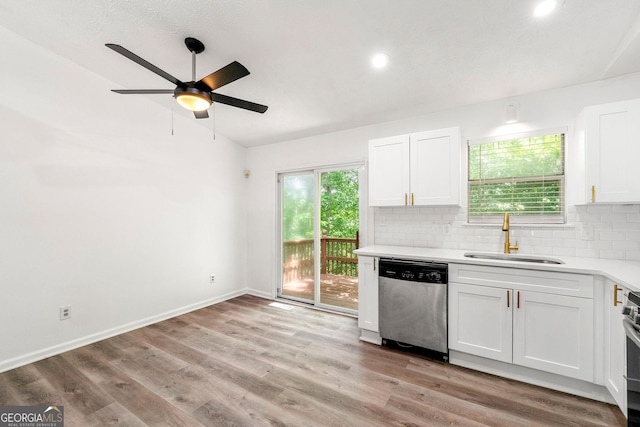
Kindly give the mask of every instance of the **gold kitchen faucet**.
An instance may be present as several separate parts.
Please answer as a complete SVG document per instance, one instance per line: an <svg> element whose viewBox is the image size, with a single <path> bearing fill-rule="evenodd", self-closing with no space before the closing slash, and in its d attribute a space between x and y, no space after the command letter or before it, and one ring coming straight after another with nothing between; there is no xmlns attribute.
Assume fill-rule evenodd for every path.
<svg viewBox="0 0 640 427"><path fill-rule="evenodd" d="M502 229L505 233L504 253L506 254L510 254L512 249L513 250L518 250L518 242L516 241L515 245L511 245L510 241L509 226L509 213L505 211L503 222Z"/></svg>

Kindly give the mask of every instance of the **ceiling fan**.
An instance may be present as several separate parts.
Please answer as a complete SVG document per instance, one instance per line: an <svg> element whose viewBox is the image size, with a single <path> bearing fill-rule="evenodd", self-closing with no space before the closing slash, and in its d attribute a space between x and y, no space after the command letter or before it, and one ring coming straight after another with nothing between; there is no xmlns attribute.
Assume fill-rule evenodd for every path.
<svg viewBox="0 0 640 427"><path fill-rule="evenodd" d="M185 44L192 55L192 81L183 82L121 46L109 43L106 46L176 85L176 89L153 89L111 90L120 94L173 94L179 104L192 111L197 119L209 118L207 110L212 102L216 102L260 113L264 113L268 108L267 106L212 92L216 89L250 74L244 66L235 61L197 81L196 82L196 55L202 52L205 48L202 42L194 38L189 37L185 39Z"/></svg>

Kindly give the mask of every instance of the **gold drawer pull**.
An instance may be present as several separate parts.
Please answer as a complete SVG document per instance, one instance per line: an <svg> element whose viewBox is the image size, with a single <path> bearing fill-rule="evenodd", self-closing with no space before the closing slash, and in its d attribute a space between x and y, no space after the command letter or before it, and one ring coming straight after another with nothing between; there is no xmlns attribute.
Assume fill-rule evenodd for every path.
<svg viewBox="0 0 640 427"><path fill-rule="evenodd" d="M619 305L617 304L621 304L624 302L618 300L618 291L620 291L623 289L617 286L619 285L615 284L614 283L614 288L613 303L614 307L617 306Z"/></svg>

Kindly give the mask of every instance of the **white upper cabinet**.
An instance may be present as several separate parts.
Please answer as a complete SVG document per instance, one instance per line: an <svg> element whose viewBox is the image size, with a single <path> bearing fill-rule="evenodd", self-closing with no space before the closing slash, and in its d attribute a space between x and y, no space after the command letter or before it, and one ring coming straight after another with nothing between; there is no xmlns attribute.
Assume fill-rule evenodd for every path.
<svg viewBox="0 0 640 427"><path fill-rule="evenodd" d="M410 177L409 162L409 135L402 135L369 141L369 206L398 206L407 204L410 189L409 182Z"/></svg>
<svg viewBox="0 0 640 427"><path fill-rule="evenodd" d="M631 100L588 107L584 109L584 122L586 185L586 202L591 203L629 203L640 202L640 169L637 164L640 154L640 99Z"/></svg>
<svg viewBox="0 0 640 427"><path fill-rule="evenodd" d="M448 205L459 204L460 182L460 134L458 127L410 134L410 185L412 205Z"/></svg>
<svg viewBox="0 0 640 427"><path fill-rule="evenodd" d="M460 132L458 127L449 128L373 140L369 141L369 205L374 206L401 206L454 205L459 204L460 194Z"/></svg>

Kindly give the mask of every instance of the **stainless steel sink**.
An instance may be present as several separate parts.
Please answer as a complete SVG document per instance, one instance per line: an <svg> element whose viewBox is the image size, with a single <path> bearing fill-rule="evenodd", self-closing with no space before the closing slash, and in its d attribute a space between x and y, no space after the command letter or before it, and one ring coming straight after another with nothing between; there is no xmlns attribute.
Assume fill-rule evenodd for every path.
<svg viewBox="0 0 640 427"><path fill-rule="evenodd" d="M479 259L515 261L524 262L548 264L564 264L564 262L558 259L547 257L542 256L526 255L514 254L492 253L473 252L469 252L464 254L465 257Z"/></svg>

